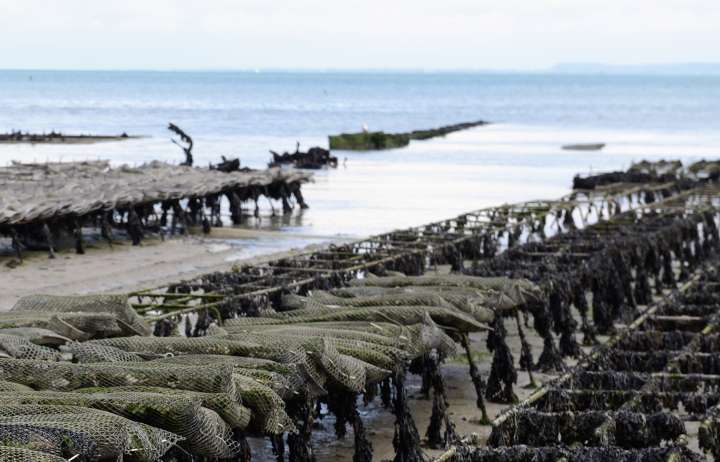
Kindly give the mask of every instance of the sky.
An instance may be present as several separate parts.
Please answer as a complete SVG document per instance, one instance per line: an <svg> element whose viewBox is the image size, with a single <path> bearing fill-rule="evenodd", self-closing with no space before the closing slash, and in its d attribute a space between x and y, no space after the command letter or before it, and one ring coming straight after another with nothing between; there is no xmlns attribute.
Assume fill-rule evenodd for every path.
<svg viewBox="0 0 720 462"><path fill-rule="evenodd" d="M539 70L562 62L594 62L617 64L720 62L720 0L20 0L0 0L0 67L28 69L451 69Z"/></svg>

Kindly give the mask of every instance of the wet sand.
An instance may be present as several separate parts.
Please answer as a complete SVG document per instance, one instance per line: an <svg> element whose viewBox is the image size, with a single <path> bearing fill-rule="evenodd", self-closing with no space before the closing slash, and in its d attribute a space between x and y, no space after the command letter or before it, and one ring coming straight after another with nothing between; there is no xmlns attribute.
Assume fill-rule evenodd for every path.
<svg viewBox="0 0 720 462"><path fill-rule="evenodd" d="M70 248L59 251L55 259L49 259L45 251L24 252L24 263L12 268L17 261L11 254L0 255L0 311L6 311L22 296L41 293L59 295L94 293L120 293L152 288L212 271L227 270L235 263L254 263L293 255L309 245L305 250L311 249L321 242L317 237L258 230L217 229L217 237L209 238L196 236L176 237L162 241L158 238L145 239L141 246L132 246L128 240L116 241L111 249L105 242L87 243L85 255L78 255Z"/></svg>

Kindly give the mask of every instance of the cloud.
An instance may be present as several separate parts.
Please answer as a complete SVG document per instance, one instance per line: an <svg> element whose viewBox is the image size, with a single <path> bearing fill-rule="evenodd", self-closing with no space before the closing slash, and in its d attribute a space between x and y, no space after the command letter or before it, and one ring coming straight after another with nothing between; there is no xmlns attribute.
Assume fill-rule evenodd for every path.
<svg viewBox="0 0 720 462"><path fill-rule="evenodd" d="M632 2L613 0L443 0L202 0L124 0L120 3L90 0L0 0L0 49L4 67L63 68L255 68L259 67L382 68L412 67L417 68L541 68L562 61L597 61L617 64L659 62L720 61L720 3L715 0L636 0Z"/></svg>

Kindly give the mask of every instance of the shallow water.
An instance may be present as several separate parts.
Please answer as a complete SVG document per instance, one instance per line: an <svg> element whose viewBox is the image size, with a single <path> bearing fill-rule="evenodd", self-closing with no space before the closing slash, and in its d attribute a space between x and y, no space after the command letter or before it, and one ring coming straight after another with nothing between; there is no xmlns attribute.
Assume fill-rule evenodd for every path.
<svg viewBox="0 0 720 462"><path fill-rule="evenodd" d="M112 134L124 132L149 136L138 140L87 145L0 145L0 165L13 159L22 161L109 159L116 163L137 164L154 159L178 162L183 158L165 127L168 120L178 124L194 136L196 164L204 165L224 155L240 157L244 165L261 168L269 159L268 149L293 151L296 139L305 147L327 144L327 134L356 130L365 122L373 129L409 130L483 118L497 123L428 141L414 142L406 149L377 152L335 152L341 161L338 169L316 172L315 182L303 190L311 209L287 219L252 221L247 226L287 230L321 239L331 236L359 237L448 217L470 210L507 202L558 197L568 192L574 173L623 168L640 159L680 158L688 161L720 154L720 77L582 76L539 74L273 73L46 72L0 71L0 131L13 129ZM279 242L244 242L242 256L298 245L297 238ZM561 144L604 141L608 147L598 152L562 151Z"/></svg>

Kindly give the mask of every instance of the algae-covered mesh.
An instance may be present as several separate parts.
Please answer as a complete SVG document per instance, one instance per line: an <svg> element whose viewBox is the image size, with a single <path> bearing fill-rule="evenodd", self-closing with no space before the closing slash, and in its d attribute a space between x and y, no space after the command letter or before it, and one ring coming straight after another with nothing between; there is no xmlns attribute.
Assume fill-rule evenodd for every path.
<svg viewBox="0 0 720 462"><path fill-rule="evenodd" d="M71 341L72 340L51 330L35 327L7 327L5 328L0 328L0 335L11 335L23 338L37 345L56 348Z"/></svg>
<svg viewBox="0 0 720 462"><path fill-rule="evenodd" d="M169 431L184 438L182 445L193 453L208 457L227 458L236 455L241 448L233 441L231 427L215 412L202 406L202 399L189 395L176 396L161 393L116 391L108 390L103 392L84 393L58 392L0 393L0 405L44 405L77 406L105 411L139 422Z"/></svg>
<svg viewBox="0 0 720 462"><path fill-rule="evenodd" d="M337 386L357 393L364 391L367 384L382 380L401 364L412 356L400 348L393 347L387 341L374 343L350 338L307 337L290 331L265 333L261 330L251 334L232 334L199 338L150 338L138 337L109 339L87 342L91 345L111 346L118 349L142 355L157 354L173 354L173 357L158 359L146 364L155 365L157 370L203 364L207 367L230 367L236 391L246 404L253 410L255 425L267 433L275 433L291 427L284 411L283 398L290 399L304 395L315 396L324 392L325 382L329 380ZM237 357L232 354L248 355L253 357Z"/></svg>
<svg viewBox="0 0 720 462"><path fill-rule="evenodd" d="M480 323L492 322L493 316L493 311L487 307L506 309L516 306L517 302L506 295L490 289L482 291L472 288L445 286L410 286L397 288L375 287L354 287L341 289L337 292L313 291L312 295L304 297L296 295L286 295L282 300L285 309L298 309L329 306L334 307L354 307L358 308L380 306L431 306L445 308L455 308L471 316ZM369 295L362 294L367 289L373 289Z"/></svg>
<svg viewBox="0 0 720 462"><path fill-rule="evenodd" d="M243 340L233 340L222 336L218 337L189 338L179 337L138 337L106 339L94 341L89 343L112 346L126 351L145 354L175 355L180 356L189 354L237 356L255 360L281 363L297 369L302 374L305 384L304 391L314 394L323 392L324 376L318 369L317 363L309 356L308 351L301 349L291 349L286 345L278 343L272 344L260 344L255 342Z"/></svg>
<svg viewBox="0 0 720 462"><path fill-rule="evenodd" d="M132 308L129 303L127 295L96 295L74 296L34 295L21 298L12 308L11 312L71 313L107 313L115 317L119 329L127 335L151 335L149 327Z"/></svg>
<svg viewBox="0 0 720 462"><path fill-rule="evenodd" d="M141 337L108 339L90 342L105 345L109 345L132 352L163 354L177 354L176 363L182 361L182 353L192 354L241 355L274 361L291 366L301 372L306 385L310 383L310 388L304 386L301 391L311 393L315 390L322 390L327 377L344 386L356 391L364 390L366 377L364 370L360 368L358 363L345 362L330 343L319 338L301 339L278 336L254 336L235 341L230 335L225 337L183 338L147 338ZM252 379L255 384L262 385L261 381L248 372L244 376ZM182 369L180 365L176 364L171 368L158 368L157 371ZM231 371L235 366L226 361L221 366ZM215 368L220 368L220 360L215 360ZM201 369L196 366L182 366L186 368ZM277 396L270 386L265 388ZM235 377L244 375L239 370ZM288 379L295 380L296 376Z"/></svg>
<svg viewBox="0 0 720 462"><path fill-rule="evenodd" d="M439 325L467 332L487 330L487 326L465 313L453 308L429 306L380 306L357 308L348 307L336 308L323 306L289 311L262 318L239 318L227 320L225 324L229 327L237 327L259 325L328 322L358 321L387 322L408 325L422 323L426 313Z"/></svg>
<svg viewBox="0 0 720 462"><path fill-rule="evenodd" d="M296 429L292 421L285 411L285 405L283 400L270 388L249 377L235 374L233 379L239 395L242 397L243 401L252 411L251 425L257 430L269 434L280 434L286 432L294 432Z"/></svg>
<svg viewBox="0 0 720 462"><path fill-rule="evenodd" d="M235 335L243 335L261 333L284 335L327 338L345 340L356 340L372 344L390 347L407 352L412 358L436 350L446 356L454 355L456 348L456 344L427 314L421 324L403 325L386 322L352 321L344 322L314 322L302 323L257 325L253 324L226 325L225 329L227 337L231 338Z"/></svg>
<svg viewBox="0 0 720 462"><path fill-rule="evenodd" d="M28 387L28 386L17 383L7 381L3 380L0 380L0 392L28 391L32 391L32 388Z"/></svg>
<svg viewBox="0 0 720 462"><path fill-rule="evenodd" d="M22 448L5 446L0 446L0 461L5 462L66 462L66 459L62 457L46 453Z"/></svg>
<svg viewBox="0 0 720 462"><path fill-rule="evenodd" d="M265 335L270 337L325 338L333 342L356 342L373 346L376 350L381 352L385 349L396 352L401 351L410 356L416 356L422 352L422 345L412 342L410 336L398 337L389 337L378 334L356 330L328 327L316 327L312 324L304 324L300 325L293 324L289 325L278 325L256 326L244 328L228 328L226 336L231 337L235 336L250 338L257 335Z"/></svg>
<svg viewBox="0 0 720 462"><path fill-rule="evenodd" d="M135 335L125 330L118 324L116 316L110 313L74 312L64 312L60 313L31 311L11 311L0 313L0 327L11 329L42 328L72 340L82 341L94 338L110 337L124 335Z"/></svg>
<svg viewBox="0 0 720 462"><path fill-rule="evenodd" d="M72 355L73 361L80 363L119 362L143 362L145 359L139 355L110 346L89 342L72 342L61 348Z"/></svg>
<svg viewBox="0 0 720 462"><path fill-rule="evenodd" d="M306 337L317 337L363 341L396 348L411 349L416 348L407 336L399 338L383 335L382 334L333 326L329 327L322 323L309 324L271 325L263 325L234 328L230 326L225 330L227 334L257 333L261 332L270 335L281 335L285 333Z"/></svg>
<svg viewBox="0 0 720 462"><path fill-rule="evenodd" d="M450 307L452 305L439 295L430 293L423 293L399 291L394 289L390 289L381 294L368 296L350 297L340 297L324 291L314 291L311 296L302 297L297 295L287 295L283 297L282 302L285 307L294 309L298 309L306 307L308 303L314 301L322 305L357 307L384 306L427 306Z"/></svg>
<svg viewBox="0 0 720 462"><path fill-rule="evenodd" d="M306 382L296 364L285 364L270 360L232 356L190 354L188 355L170 356L155 360L152 364L171 364L200 366L214 364L231 366L234 374L244 375L252 378L276 392L284 399L294 398L302 394Z"/></svg>
<svg viewBox="0 0 720 462"><path fill-rule="evenodd" d="M68 458L79 455L82 460L122 460L123 456L130 455L136 460L151 461L157 460L182 438L178 435L107 412L83 407L48 405L18 405L10 404L0 406L0 440L5 446L18 447Z"/></svg>
<svg viewBox="0 0 720 462"><path fill-rule="evenodd" d="M214 363L223 368L231 367L233 388L240 401L252 411L251 424L259 431L271 434L276 434L295 430L293 423L286 413L283 398L267 383L263 382L262 377L268 377L260 373L269 371L256 371L261 378L255 377L251 370L247 370L247 374L242 373L243 369L232 366L232 361L222 362L218 360ZM175 361L159 360L148 363L152 366L171 370L177 367L184 367L177 361L184 358L176 356Z"/></svg>
<svg viewBox="0 0 720 462"><path fill-rule="evenodd" d="M197 338L175 337L121 337L93 341L87 343L110 346L129 352L145 354L173 355L196 354L226 355L252 357L271 359L277 354L275 350L266 348L256 343L242 340L230 340L219 337L201 337Z"/></svg>
<svg viewBox="0 0 720 462"><path fill-rule="evenodd" d="M272 388L253 377L233 372L233 367L227 364L215 364L200 366L192 366L180 364L165 364L152 361L140 363L131 362L121 363L90 363L86 364L52 363L37 361L6 359L0 361L0 377L40 390L71 391L87 388L106 387L151 387L172 388L210 394L223 394L233 397L236 403L245 405L252 410L253 422L259 431L274 434L294 430L294 426L284 410L284 401ZM210 412L203 411L206 420L217 427L216 420Z"/></svg>
<svg viewBox="0 0 720 462"><path fill-rule="evenodd" d="M322 338L324 342L334 347L341 353L357 357L372 363L378 362L377 366L392 370L395 366L412 357L411 350L403 345L389 345L385 342L368 337L362 338L353 338L342 335L321 335L309 336L295 330L292 325L272 330L251 331L241 334L229 334L229 338L240 337L259 342L279 343L286 342L294 342L299 345L311 338Z"/></svg>
<svg viewBox="0 0 720 462"><path fill-rule="evenodd" d="M47 347L36 345L29 340L20 336L3 334L0 333L0 357L7 357L21 359L43 360L52 361L57 361L61 359L61 355L59 351Z"/></svg>
<svg viewBox="0 0 720 462"><path fill-rule="evenodd" d="M93 387L134 386L156 386L215 393L235 393L230 367L215 366L209 367L181 366L170 368L160 368L149 363L105 363L75 364L69 363L11 359L0 359L0 379L29 386L38 390L72 391L81 388Z"/></svg>
<svg viewBox="0 0 720 462"><path fill-rule="evenodd" d="M177 397L198 400L202 407L215 411L232 429L244 429L248 427L251 417L251 412L249 408L241 404L236 397L227 393L210 393L159 387L141 386L125 386L121 387L95 387L79 389L73 393L87 393L91 394L102 393L131 393L163 395L171 397Z"/></svg>
<svg viewBox="0 0 720 462"><path fill-rule="evenodd" d="M494 447L520 445L543 446L557 444L558 435L562 435L562 442L569 445L580 443L590 446L618 446L626 449L648 447L658 445L663 441L673 441L686 432L684 424L677 416L663 412L646 415L642 413L626 411L539 412L532 410L524 410L494 427L487 444Z"/></svg>
<svg viewBox="0 0 720 462"><path fill-rule="evenodd" d="M527 279L513 279L506 277L483 277L452 274L454 275L433 275L406 277L375 277L351 280L350 285L354 287L383 287L387 288L408 287L455 287L498 291L509 297L518 305L541 300L543 295L539 287Z"/></svg>
<svg viewBox="0 0 720 462"><path fill-rule="evenodd" d="M355 391L360 391L364 388L365 380L365 374L363 369L356 369L357 365L351 365L344 361L340 353L360 358L362 356L373 356L377 361L386 365L393 360L381 353L359 347L354 350L350 347L340 345L336 339L297 336L289 332L285 334L266 334L261 332L256 334L229 335L228 338L241 337L262 345L269 349L275 349L279 354L284 350L291 349L297 351L305 351L314 364L322 369L328 377L342 386Z"/></svg>

